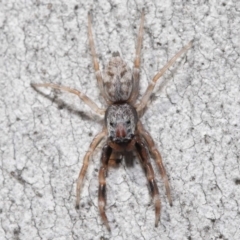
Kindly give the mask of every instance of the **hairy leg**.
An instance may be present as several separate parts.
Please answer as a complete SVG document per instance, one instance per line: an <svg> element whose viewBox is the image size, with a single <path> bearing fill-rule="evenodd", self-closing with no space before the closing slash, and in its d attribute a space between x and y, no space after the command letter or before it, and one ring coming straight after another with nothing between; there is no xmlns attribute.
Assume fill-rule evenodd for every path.
<svg viewBox="0 0 240 240"><path fill-rule="evenodd" d="M89 162L90 157L97 146L100 142L105 136L106 135L106 131L104 128L103 131L97 134L91 143L89 148L87 152L84 157L83 164L77 180L76 195L76 208L79 208L80 196L80 191L82 186L83 180L87 170Z"/></svg>
<svg viewBox="0 0 240 240"><path fill-rule="evenodd" d="M86 104L97 114L100 115L104 115L105 113L105 109L99 108L88 96L81 92L75 89L70 88L68 87L55 84L49 83L44 83L40 84L32 84L30 85L34 88L43 87L49 87L53 89L57 89L63 91L64 91L75 94L76 95Z"/></svg>
<svg viewBox="0 0 240 240"><path fill-rule="evenodd" d="M147 89L144 94L140 102L140 103L135 106L137 110L138 114L139 113L145 108L150 97L152 93L156 83L161 76L175 63L177 59L189 49L192 47L193 41L194 40L192 40L177 53L174 57L170 59L166 65L157 73L149 84Z"/></svg>
<svg viewBox="0 0 240 240"><path fill-rule="evenodd" d="M136 138L136 145L135 143L136 150L141 161L146 174L149 185L150 192L155 206L155 227L157 227L160 217L161 204L159 194L158 188L154 177L154 172L151 164L149 160L148 151L145 144L141 139L139 136L137 137Z"/></svg>
<svg viewBox="0 0 240 240"><path fill-rule="evenodd" d="M142 124L139 120L138 127L139 134L145 139L151 154L156 161L159 168L160 173L162 178L163 179L166 190L166 193L170 206L172 206L172 200L170 190L170 188L167 176L166 171L164 167L160 153L156 147L154 142L149 132L144 129Z"/></svg>
<svg viewBox="0 0 240 240"><path fill-rule="evenodd" d="M141 21L138 35L137 40L136 52L134 61L133 76L133 85L131 95L128 100L129 103L134 103L136 100L138 96L139 92L139 75L140 69L139 71L140 64L141 52L143 37L144 16L144 8L142 11L141 17Z"/></svg>
<svg viewBox="0 0 240 240"><path fill-rule="evenodd" d="M112 152L112 148L106 144L103 149L102 151L101 162L101 166L99 172L99 181L98 200L98 205L101 217L105 225L110 232L110 227L108 221L105 211L106 199L106 177L108 165L108 162Z"/></svg>
<svg viewBox="0 0 240 240"><path fill-rule="evenodd" d="M99 88L101 93L108 105L112 104L111 103L108 99L106 95L105 94L103 87L103 81L101 72L99 68L99 64L95 48L94 39L93 41L92 26L92 21L91 14L92 13L88 12L88 34L89 44L91 51L93 61L93 65L95 73Z"/></svg>

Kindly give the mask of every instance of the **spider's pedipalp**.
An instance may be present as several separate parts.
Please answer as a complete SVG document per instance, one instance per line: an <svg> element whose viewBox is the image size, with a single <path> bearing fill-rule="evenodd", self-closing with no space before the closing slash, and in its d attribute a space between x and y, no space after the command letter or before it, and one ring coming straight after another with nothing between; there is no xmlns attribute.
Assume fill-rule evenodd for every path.
<svg viewBox="0 0 240 240"><path fill-rule="evenodd" d="M77 180L76 195L76 208L79 208L80 197L80 193L82 186L83 180L87 170L89 162L90 157L97 146L104 137L105 137L106 133L106 129L103 129L102 132L98 133L95 137L91 143L89 148L87 152L84 157L83 164Z"/></svg>
<svg viewBox="0 0 240 240"><path fill-rule="evenodd" d="M100 115L104 115L104 114L106 110L104 109L99 108L88 96L81 92L75 89L70 88L68 87L55 84L49 83L43 83L41 84L32 84L30 85L34 88L43 87L49 87L53 89L57 89L63 91L64 91L75 94L76 95L86 104L97 114Z"/></svg>
<svg viewBox="0 0 240 240"><path fill-rule="evenodd" d="M165 168L163 164L161 155L157 148L156 147L154 142L149 132L144 129L142 123L139 121L137 126L139 134L143 137L147 144L151 154L154 158L159 168L160 173L162 178L163 179L166 190L166 193L170 206L172 206L172 199L171 197L170 188L166 172Z"/></svg>
<svg viewBox="0 0 240 240"><path fill-rule="evenodd" d="M174 64L179 57L192 47L193 41L194 40L192 40L178 52L175 56L171 58L163 68L157 73L149 84L140 102L140 103L135 106L137 110L138 113L142 113L140 112L145 108L150 97L152 93L156 83L165 72Z"/></svg>

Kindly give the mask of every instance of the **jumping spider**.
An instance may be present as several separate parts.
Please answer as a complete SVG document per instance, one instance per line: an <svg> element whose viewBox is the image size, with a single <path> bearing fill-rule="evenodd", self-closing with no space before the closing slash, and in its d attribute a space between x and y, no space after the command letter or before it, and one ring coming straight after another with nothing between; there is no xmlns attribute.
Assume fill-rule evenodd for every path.
<svg viewBox="0 0 240 240"><path fill-rule="evenodd" d="M152 93L156 83L161 76L175 63L175 61L191 47L193 41L191 41L184 47L157 73L149 84L147 89L139 103L135 103L139 95L140 56L143 37L144 19L144 11L142 11L139 31L137 39L137 44L135 57L133 71L129 68L124 60L120 57L119 53L114 53L102 75L100 70L92 33L91 14L88 12L88 36L96 77L100 91L108 106L107 109L100 108L87 96L83 93L75 89L51 83L32 84L33 88L42 87L48 87L68 92L75 94L97 114L104 117L105 123L101 132L97 134L91 143L89 148L84 158L82 167L77 180L76 195L76 207L79 208L80 195L80 191L82 187L83 180L88 167L90 157L97 146L106 135L108 137L102 150L101 159L101 165L99 173L98 205L101 217L108 230L111 230L105 212L106 198L105 200L106 184L106 177L109 159L119 154L123 154L129 152L136 151L138 156L145 171L149 186L150 191L155 207L155 226L157 226L160 218L160 212L161 206L158 188L154 176L154 172L149 157L149 152L156 161L166 189L166 194L171 207L172 201L170 193L170 188L165 169L163 165L161 156L150 134L144 128L139 118L140 118L145 108Z"/></svg>

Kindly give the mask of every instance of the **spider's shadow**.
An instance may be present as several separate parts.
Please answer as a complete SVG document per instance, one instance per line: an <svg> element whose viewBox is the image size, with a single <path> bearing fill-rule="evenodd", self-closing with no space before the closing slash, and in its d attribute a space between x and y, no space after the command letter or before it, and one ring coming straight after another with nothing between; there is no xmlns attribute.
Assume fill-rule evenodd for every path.
<svg viewBox="0 0 240 240"><path fill-rule="evenodd" d="M83 111L81 111L77 109L71 105L66 103L62 100L59 97L56 90L52 90L52 92L56 92L54 94L54 96L50 96L50 95L43 92L36 88L37 87L31 86L34 90L42 96L48 99L52 102L57 104L58 109L60 109L60 110L64 108L65 109L70 113L75 115L79 117L81 117L81 119L94 122L101 122L102 119L96 115L90 114L90 110L88 113Z"/></svg>

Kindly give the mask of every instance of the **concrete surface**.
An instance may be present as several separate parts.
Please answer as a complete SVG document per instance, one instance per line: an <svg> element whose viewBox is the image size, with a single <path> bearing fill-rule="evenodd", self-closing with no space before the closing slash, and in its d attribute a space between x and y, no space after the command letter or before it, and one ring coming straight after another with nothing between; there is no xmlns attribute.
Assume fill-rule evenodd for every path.
<svg viewBox="0 0 240 240"><path fill-rule="evenodd" d="M239 164L240 158L240 99L239 88L240 62L239 58L240 50L240 2L235 0L215 1L190 0L186 1L132 1L78 1L74 0L64 1L53 0L49 1L15 1L0 1L0 165L0 239L87 239L131 239L167 239L178 240L221 239L240 240L240 211L239 207L240 191L240 173ZM173 207L169 206L160 176L153 159L152 161L162 201L161 224L155 229L154 224L154 209L148 189L146 179L138 160L134 158L133 167L127 167L124 161L118 166L110 169L107 179L107 213L112 231L108 233L100 218L97 206L97 194L99 161L101 145L95 152L87 173L82 194L80 211L75 210L75 184L84 156L92 139L101 129L101 121L74 95L41 88L42 94L31 88L30 83L53 82L82 90L101 106L105 107L98 90L93 70L87 37L87 12L92 8L94 33L97 51L103 68L114 51L119 51L131 67L134 58L136 37L140 20L140 13L143 6L146 12L144 40L142 49L141 90L142 94L153 76L173 55L193 38L195 46L167 72L162 79L166 84L162 87L158 83L149 107L142 120L146 128L152 134L158 148L162 154L169 178L173 200Z"/></svg>

